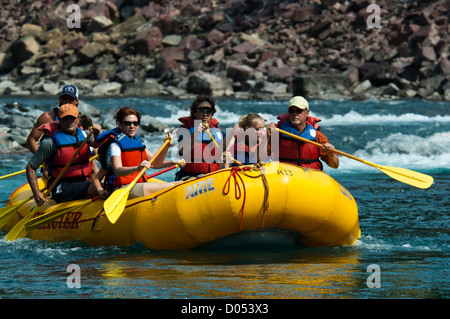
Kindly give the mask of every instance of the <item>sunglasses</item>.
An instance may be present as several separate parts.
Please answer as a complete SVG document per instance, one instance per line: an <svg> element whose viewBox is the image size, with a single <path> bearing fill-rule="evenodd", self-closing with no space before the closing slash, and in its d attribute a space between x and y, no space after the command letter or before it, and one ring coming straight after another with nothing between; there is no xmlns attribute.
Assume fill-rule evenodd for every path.
<svg viewBox="0 0 450 319"><path fill-rule="evenodd" d="M126 126L131 126L132 123L135 126L139 126L140 124L140 122L138 121L122 121L122 125L123 124Z"/></svg>
<svg viewBox="0 0 450 319"><path fill-rule="evenodd" d="M305 110L306 109L293 108L289 108L291 109L288 109L289 114L302 114Z"/></svg>
<svg viewBox="0 0 450 319"><path fill-rule="evenodd" d="M199 108L195 110L198 111L196 112L207 114L212 114L212 109L210 108Z"/></svg>

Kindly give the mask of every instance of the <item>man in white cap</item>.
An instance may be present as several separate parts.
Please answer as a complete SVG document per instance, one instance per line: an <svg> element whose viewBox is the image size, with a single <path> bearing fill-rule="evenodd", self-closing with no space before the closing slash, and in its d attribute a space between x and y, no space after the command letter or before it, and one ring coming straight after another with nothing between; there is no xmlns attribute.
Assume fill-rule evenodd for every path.
<svg viewBox="0 0 450 319"><path fill-rule="evenodd" d="M42 113L38 118L33 128L29 134L27 138L26 145L31 152L34 153L36 152L39 146L37 142L41 137L43 132L39 128L41 125L52 122L58 120L59 108L60 107L65 104L72 104L78 106L79 101L78 96L78 90L76 86L72 85L67 85L63 87L63 88L59 96L59 106L52 109L52 110Z"/></svg>
<svg viewBox="0 0 450 319"><path fill-rule="evenodd" d="M293 138L281 133L279 135L279 158L280 162L285 162L290 163L307 168L318 169L324 169L321 160L334 169L339 167L339 159L337 154L331 151L335 148L328 140L324 134L320 132L314 118L309 117L309 104L307 100L301 96L295 96L289 101L288 110L288 114L281 114L278 118L280 120L276 126L282 130L309 140L322 144L321 149L316 146ZM270 123L269 128L275 127L275 123Z"/></svg>

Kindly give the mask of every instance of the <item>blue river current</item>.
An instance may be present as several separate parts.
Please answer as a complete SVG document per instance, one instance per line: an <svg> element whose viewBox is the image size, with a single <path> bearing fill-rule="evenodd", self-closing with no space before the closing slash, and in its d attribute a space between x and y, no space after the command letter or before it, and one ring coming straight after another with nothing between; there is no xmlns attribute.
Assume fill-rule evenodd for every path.
<svg viewBox="0 0 450 319"><path fill-rule="evenodd" d="M0 238L0 299L89 299L93 298L156 299L424 299L446 299L450 297L449 255L450 161L450 103L426 101L315 101L310 101L311 115L322 119L321 130L337 149L377 164L406 168L430 175L434 178L434 185L424 190L394 180L375 168L341 156L339 169L335 170L325 166L325 171L345 187L354 197L358 205L361 233L361 237L354 245L330 248L309 248L289 246L241 249L174 251L152 251L131 247L92 247L76 242L50 243L23 238L10 243ZM178 118L187 115L191 100L177 100L158 98L92 98L83 100L101 110L128 105L173 127L179 126ZM216 116L222 128L230 128L246 113L258 112L271 121L275 121L278 114L286 111L287 101L250 101L219 99ZM24 169L31 154L0 154L0 176ZM4 206L13 190L27 182L23 174L0 181L0 205ZM38 106L50 109L56 101L52 99L11 98L1 97L0 104L14 100L25 106ZM72 263L80 267L81 275L79 288L68 287L67 280L71 274L67 269ZM150 150L157 150L163 139L162 134L146 134L143 138ZM378 267L378 286L370 278L373 267ZM174 171L161 175L163 180L174 180Z"/></svg>

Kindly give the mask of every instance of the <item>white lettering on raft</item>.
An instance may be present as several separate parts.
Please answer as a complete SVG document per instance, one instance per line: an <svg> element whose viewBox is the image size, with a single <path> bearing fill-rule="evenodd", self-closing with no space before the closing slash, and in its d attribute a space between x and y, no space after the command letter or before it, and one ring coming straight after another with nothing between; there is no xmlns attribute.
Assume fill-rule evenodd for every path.
<svg viewBox="0 0 450 319"><path fill-rule="evenodd" d="M352 201L353 201L353 199L351 195L346 189L341 186L340 189L342 194L344 195Z"/></svg>
<svg viewBox="0 0 450 319"><path fill-rule="evenodd" d="M198 182L191 185L186 186L184 189L186 200L189 200L194 198L198 196L204 195L215 191L214 180L214 178L209 178L209 179Z"/></svg>

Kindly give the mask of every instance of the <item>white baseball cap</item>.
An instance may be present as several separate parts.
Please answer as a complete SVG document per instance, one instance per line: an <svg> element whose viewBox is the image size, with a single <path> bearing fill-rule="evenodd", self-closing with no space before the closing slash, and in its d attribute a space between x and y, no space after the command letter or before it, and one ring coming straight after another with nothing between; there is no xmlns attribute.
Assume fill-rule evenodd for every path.
<svg viewBox="0 0 450 319"><path fill-rule="evenodd" d="M298 108L300 109L304 109L309 110L309 104L307 100L301 96L294 96L289 102L289 104L288 109L293 106Z"/></svg>

